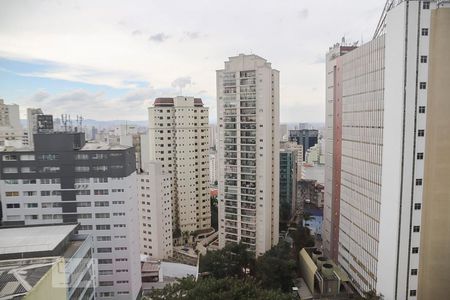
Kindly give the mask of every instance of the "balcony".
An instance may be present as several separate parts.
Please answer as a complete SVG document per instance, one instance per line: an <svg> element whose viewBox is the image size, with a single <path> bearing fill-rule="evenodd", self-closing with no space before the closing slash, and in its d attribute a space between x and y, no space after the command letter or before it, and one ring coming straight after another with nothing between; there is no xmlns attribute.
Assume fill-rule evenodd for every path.
<svg viewBox="0 0 450 300"><path fill-rule="evenodd" d="M252 85L248 85L250 86L241 86L240 89L240 93L256 93L256 86ZM236 89L233 90L236 92Z"/></svg>
<svg viewBox="0 0 450 300"><path fill-rule="evenodd" d="M238 189L235 187L230 187L226 186L224 190L225 190L225 193L230 193L237 194Z"/></svg>
<svg viewBox="0 0 450 300"><path fill-rule="evenodd" d="M225 166L225 172L237 173L237 166Z"/></svg>
<svg viewBox="0 0 450 300"><path fill-rule="evenodd" d="M248 209L256 210L254 209L256 209L256 205L255 203L251 204L247 203L241 203L241 208Z"/></svg>
<svg viewBox="0 0 450 300"><path fill-rule="evenodd" d="M251 124L252 123L248 124L240 124L240 129L243 130L255 130L256 128L256 124ZM237 125L235 124L227 124L224 126L229 125ZM235 127L233 128L228 128L231 129L235 129Z"/></svg>
<svg viewBox="0 0 450 300"><path fill-rule="evenodd" d="M241 242L251 244L255 244L256 242L257 241L253 238L249 238L243 237L241 238Z"/></svg>
<svg viewBox="0 0 450 300"><path fill-rule="evenodd" d="M256 101L241 101L240 106L241 107L246 107L255 108L256 106Z"/></svg>
<svg viewBox="0 0 450 300"><path fill-rule="evenodd" d="M225 161L225 165L237 165L237 160L235 159L226 159Z"/></svg>
<svg viewBox="0 0 450 300"><path fill-rule="evenodd" d="M241 165L244 166L256 166L256 161L254 160L241 160Z"/></svg>
<svg viewBox="0 0 450 300"><path fill-rule="evenodd" d="M241 167L241 173L254 174L256 174L256 168L252 167Z"/></svg>
<svg viewBox="0 0 450 300"><path fill-rule="evenodd" d="M256 237L256 233L254 232L249 231L245 230L241 230L241 235L248 237L254 238Z"/></svg>
<svg viewBox="0 0 450 300"><path fill-rule="evenodd" d="M225 238L233 241L237 241L237 236L231 234L227 234L226 233Z"/></svg>
<svg viewBox="0 0 450 300"><path fill-rule="evenodd" d="M241 144L246 144L255 145L256 143L256 139L254 138L241 138Z"/></svg>
<svg viewBox="0 0 450 300"><path fill-rule="evenodd" d="M242 174L241 176L241 180L245 180L256 181L256 176L252 175L250 175Z"/></svg>
<svg viewBox="0 0 450 300"><path fill-rule="evenodd" d="M236 138L227 137L226 139L225 137L224 143L227 144L236 144L237 140Z"/></svg>
<svg viewBox="0 0 450 300"><path fill-rule="evenodd" d="M240 112L241 115L255 115L256 113L256 109L254 108L243 108L245 109L241 109Z"/></svg>
<svg viewBox="0 0 450 300"><path fill-rule="evenodd" d="M237 119L235 116L227 116L224 118L224 122L228 122L235 123Z"/></svg>
<svg viewBox="0 0 450 300"><path fill-rule="evenodd" d="M237 202L233 201L226 201L225 203L226 207L237 208Z"/></svg>
<svg viewBox="0 0 450 300"><path fill-rule="evenodd" d="M241 201L250 202L255 203L256 202L256 198L255 196L251 196L241 195Z"/></svg>
<svg viewBox="0 0 450 300"><path fill-rule="evenodd" d="M238 232L238 230L234 228L226 227L225 230L225 232L235 234L239 233Z"/></svg>
<svg viewBox="0 0 450 300"><path fill-rule="evenodd" d="M256 146L245 145L241 145L241 151L254 152L256 151Z"/></svg>
<svg viewBox="0 0 450 300"><path fill-rule="evenodd" d="M228 152L224 154L224 157L227 158L237 158L237 152Z"/></svg>
<svg viewBox="0 0 450 300"><path fill-rule="evenodd" d="M256 100L256 93L240 93L240 95L239 99L242 100Z"/></svg>
<svg viewBox="0 0 450 300"><path fill-rule="evenodd" d="M227 116L235 116L237 114L237 110L235 109L225 109L224 115Z"/></svg>
<svg viewBox="0 0 450 300"><path fill-rule="evenodd" d="M248 70L250 71L241 71L240 74L240 78L248 78L255 77L256 75L256 71L252 70Z"/></svg>
<svg viewBox="0 0 450 300"><path fill-rule="evenodd" d="M224 177L226 178L224 179L230 179L237 180L237 174L233 173L225 173Z"/></svg>
<svg viewBox="0 0 450 300"><path fill-rule="evenodd" d="M243 181L241 183L241 187L252 188L256 188L256 184L255 182Z"/></svg>
<svg viewBox="0 0 450 300"><path fill-rule="evenodd" d="M227 214L225 214L225 219L228 220L232 220L237 221L237 215Z"/></svg>
<svg viewBox="0 0 450 300"><path fill-rule="evenodd" d="M241 216L241 222L249 223L253 223L254 224L256 220L255 221L255 217L243 216Z"/></svg>
<svg viewBox="0 0 450 300"><path fill-rule="evenodd" d="M237 201L237 195L235 194L225 193L225 197L224 195L225 200L232 200Z"/></svg>
<svg viewBox="0 0 450 300"><path fill-rule="evenodd" d="M256 191L253 189L241 188L241 193L243 194L252 195L256 195Z"/></svg>
<svg viewBox="0 0 450 300"><path fill-rule="evenodd" d="M241 137L256 137L256 131L242 131L241 133Z"/></svg>
<svg viewBox="0 0 450 300"><path fill-rule="evenodd" d="M225 124L225 129L234 129L238 128L235 126L237 125L232 123L229 123ZM255 127L256 129L256 124ZM245 125L247 125L246 123Z"/></svg>
<svg viewBox="0 0 450 300"><path fill-rule="evenodd" d="M256 230L256 226L254 225L246 224L242 224L241 227L243 229L255 231Z"/></svg>
<svg viewBox="0 0 450 300"><path fill-rule="evenodd" d="M237 208L235 208L225 207L225 211L226 213L237 214Z"/></svg>
<svg viewBox="0 0 450 300"><path fill-rule="evenodd" d="M237 151L237 146L235 145L225 145L225 151Z"/></svg>
<svg viewBox="0 0 450 300"><path fill-rule="evenodd" d="M236 227L237 227L237 222L227 221L225 221L225 226ZM250 226L249 224L248 226Z"/></svg>
<svg viewBox="0 0 450 300"><path fill-rule="evenodd" d="M227 130L224 132L224 136L227 137L236 137L237 135L237 131L231 131Z"/></svg>
<svg viewBox="0 0 450 300"><path fill-rule="evenodd" d="M241 122L251 123L255 123L256 121L256 116L241 116L240 119Z"/></svg>
<svg viewBox="0 0 450 300"><path fill-rule="evenodd" d="M237 181L229 180L225 180L225 185L230 186L237 186Z"/></svg>

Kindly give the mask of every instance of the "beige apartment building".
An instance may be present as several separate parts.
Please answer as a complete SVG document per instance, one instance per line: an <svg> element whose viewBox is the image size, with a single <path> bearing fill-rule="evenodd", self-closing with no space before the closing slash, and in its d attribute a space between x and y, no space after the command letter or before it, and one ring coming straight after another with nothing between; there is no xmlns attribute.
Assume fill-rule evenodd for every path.
<svg viewBox="0 0 450 300"><path fill-rule="evenodd" d="M219 211L219 244L221 248L228 242L236 243L241 241L259 256L278 243L279 207L279 71L272 69L271 64L263 58L256 55L241 55L231 58L225 64L225 68L217 71L218 151Z"/></svg>

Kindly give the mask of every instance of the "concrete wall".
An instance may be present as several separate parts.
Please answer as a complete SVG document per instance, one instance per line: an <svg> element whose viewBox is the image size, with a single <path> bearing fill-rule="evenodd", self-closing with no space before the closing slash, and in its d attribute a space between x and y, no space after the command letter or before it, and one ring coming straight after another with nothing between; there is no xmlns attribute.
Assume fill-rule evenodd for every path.
<svg viewBox="0 0 450 300"><path fill-rule="evenodd" d="M58 261L52 267L40 280L23 299L26 300L64 300L68 298L67 292L66 277L64 272L65 268L64 265L65 263L63 257Z"/></svg>
<svg viewBox="0 0 450 300"><path fill-rule="evenodd" d="M450 138L450 103L449 99L450 91L449 79L450 71L450 8L440 8L433 11L431 17L431 25L428 92L426 146L422 219L418 295L418 299L448 299L450 292L450 191L449 187L450 177Z"/></svg>

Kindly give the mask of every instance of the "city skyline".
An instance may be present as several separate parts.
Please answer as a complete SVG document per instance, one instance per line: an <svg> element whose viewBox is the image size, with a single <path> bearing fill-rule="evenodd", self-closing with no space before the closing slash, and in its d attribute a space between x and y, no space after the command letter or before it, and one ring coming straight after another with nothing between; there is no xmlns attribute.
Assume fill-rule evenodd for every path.
<svg viewBox="0 0 450 300"><path fill-rule="evenodd" d="M281 122L293 122L301 118L306 122L324 122L324 50L344 36L351 41L370 40L384 2L372 0L361 3L354 1L343 4L330 1L326 3L288 2L281 4L270 1L259 2L256 6L250 3L239 4L240 10L233 10L220 4L210 6L200 2L187 5L181 2L169 4L160 2L135 2L136 6L114 3L106 8L104 2L88 3L27 2L13 1L0 3L0 46L0 79L1 98L10 103L16 103L23 107L39 107L56 115L69 111L77 112L87 118L101 115L102 120L124 118L134 120L146 120L145 110L156 97L181 95L201 97L210 109L210 121L216 123L215 70L220 68L224 58L242 53L261 55L277 65L283 75L280 79L281 99ZM340 16L352 10L353 22L339 22ZM248 11L259 18L258 26L248 24ZM324 11L323 4L331 9Z"/></svg>

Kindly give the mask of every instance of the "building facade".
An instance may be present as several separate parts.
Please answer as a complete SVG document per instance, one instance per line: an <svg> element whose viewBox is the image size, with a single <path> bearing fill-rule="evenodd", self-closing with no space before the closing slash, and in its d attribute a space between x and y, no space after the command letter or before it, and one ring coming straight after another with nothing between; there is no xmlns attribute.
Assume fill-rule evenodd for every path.
<svg viewBox="0 0 450 300"><path fill-rule="evenodd" d="M27 148L15 149L9 148L0 152L1 158L0 163L1 175L0 186L3 215L3 223L32 225L43 224L77 222L81 224L78 231L85 234L91 234L94 238L95 257L98 261L99 275L98 299L106 298L121 299L137 299L141 287L139 249L139 226L134 149L130 147L116 146L85 142L83 133L60 132L62 133L34 134L34 149Z"/></svg>
<svg viewBox="0 0 450 300"><path fill-rule="evenodd" d="M225 64L225 68L217 71L218 145L219 211L219 246L223 247L228 242L241 242L248 245L251 250L260 255L278 243L279 207L279 72L271 67L270 63L257 55L241 55L231 58Z"/></svg>
<svg viewBox="0 0 450 300"><path fill-rule="evenodd" d="M303 146L303 152L302 161L305 161L306 153L308 149L317 144L318 141L319 131L314 129L301 129L297 130L289 130L289 141L292 141L297 143L298 144Z"/></svg>
<svg viewBox="0 0 450 300"><path fill-rule="evenodd" d="M149 141L148 147L149 151L149 159L161 161L164 172L171 177L172 223L175 238L186 232L194 233L199 230L209 229L211 225L211 219L209 192L209 139L208 108L204 106L202 100L198 98L180 96L173 98L155 98L154 106L149 108L149 129L148 133Z"/></svg>
<svg viewBox="0 0 450 300"><path fill-rule="evenodd" d="M288 150L280 149L280 169L279 190L280 222L288 223L290 219L295 212L296 208L297 186L297 161L296 152Z"/></svg>
<svg viewBox="0 0 450 300"><path fill-rule="evenodd" d="M395 1L387 6L373 40L358 48L336 45L327 55L327 125L325 203L323 232L324 248L329 256L337 260L346 271L360 291L374 289L386 299L444 299L450 292L450 276L448 272L435 272L437 264L444 270L449 270L450 262L445 253L449 252L450 236L441 230L450 227L447 211L449 204L438 199L447 199L448 190L442 182L450 180L450 164L437 158L441 151L447 151L449 137L447 131L438 130L449 126L447 118L443 118L449 111L449 104L443 101L449 91L448 84L442 84L440 78L449 72L450 58L448 50L450 25L450 5L444 1Z"/></svg>
<svg viewBox="0 0 450 300"><path fill-rule="evenodd" d="M163 171L162 162L156 161L152 161L144 168L148 171L138 174L137 181L139 202L140 220L141 253L155 259L167 259L172 257L173 251L172 228L171 203L171 197L170 176Z"/></svg>
<svg viewBox="0 0 450 300"><path fill-rule="evenodd" d="M4 141L18 141L23 144L28 145L28 135L24 131L20 121L19 105L15 104L5 104L3 99L0 99L0 146L3 146L8 143Z"/></svg>

